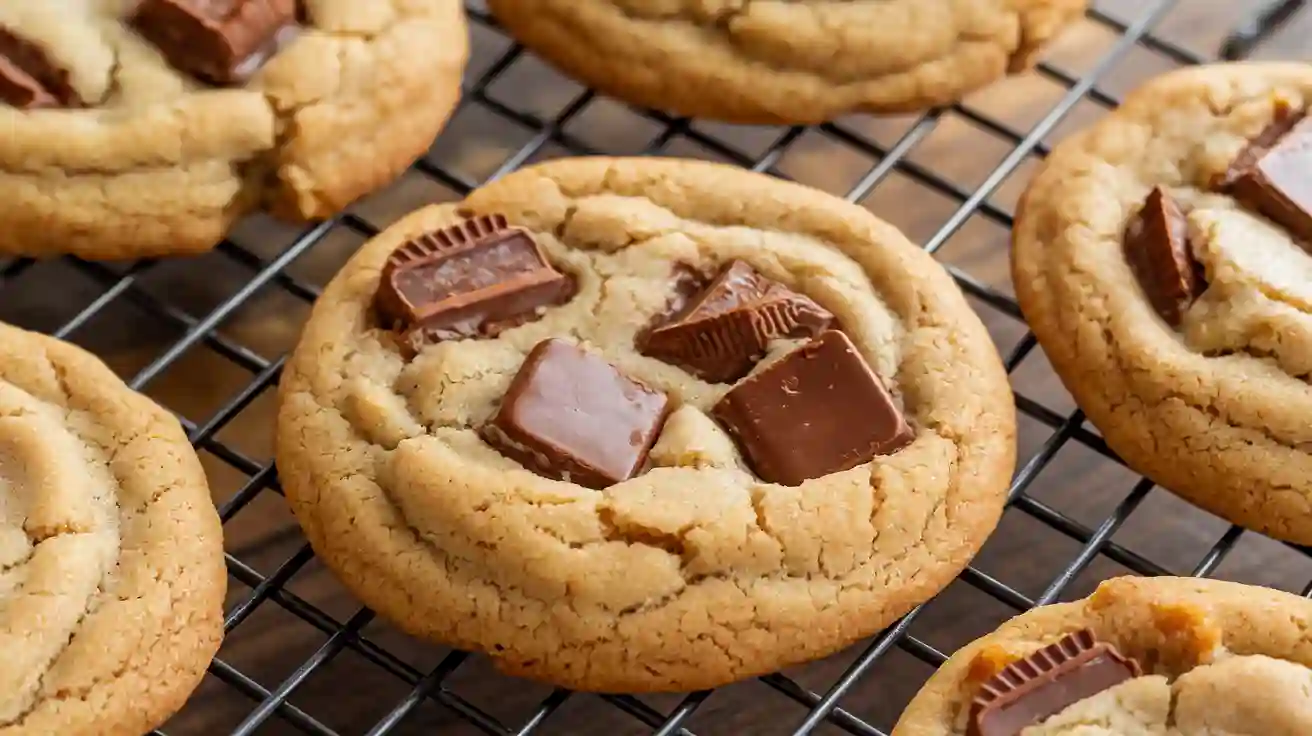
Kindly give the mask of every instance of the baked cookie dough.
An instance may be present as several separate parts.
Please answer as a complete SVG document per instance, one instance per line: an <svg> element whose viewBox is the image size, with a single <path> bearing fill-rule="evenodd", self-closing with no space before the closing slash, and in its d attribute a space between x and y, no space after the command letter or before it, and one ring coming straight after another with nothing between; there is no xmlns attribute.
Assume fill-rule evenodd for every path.
<svg viewBox="0 0 1312 736"><path fill-rule="evenodd" d="M1080 601L1040 607L1015 618L954 654L931 678L907 707L892 736L1280 736L1312 734L1312 643L1306 635L1312 624L1312 602L1284 592L1226 582L1180 578L1121 578L1104 582L1093 595Z"/></svg>
<svg viewBox="0 0 1312 736"><path fill-rule="evenodd" d="M323 219L393 179L429 147L456 103L468 46L462 0L411 0L402 3L347 0L237 0L215 3L196 0L42 0L0 3L0 189L0 252L40 257L64 253L106 259L200 252L215 246L242 215L263 207L290 219Z"/></svg>
<svg viewBox="0 0 1312 736"><path fill-rule="evenodd" d="M1197 505L1235 523L1287 541L1312 544L1312 390L1312 257L1306 250L1312 226L1307 216L1312 122L1301 117L1312 92L1312 67L1302 64L1245 64L1194 68L1162 76L1129 96L1123 106L1091 129L1060 143L1026 193L1014 231L1013 273L1019 304L1058 374L1109 444L1131 467Z"/></svg>
<svg viewBox="0 0 1312 736"><path fill-rule="evenodd" d="M488 0L498 20L519 40L568 74L601 91L636 104L687 115L745 123L818 123L856 112L909 112L955 101L966 94L1032 64L1041 47L1084 11L1087 0Z"/></svg>
<svg viewBox="0 0 1312 736"><path fill-rule="evenodd" d="M1014 408L1006 377L985 330L945 270L895 230L859 207L810 189L720 165L676 160L587 158L559 161L520 171L473 193L464 202L416 211L361 248L320 297L282 378L276 454L285 493L317 553L365 603L418 637L487 653L507 672L583 689L610 691L682 690L709 687L830 653L876 632L944 587L973 555L999 519L1014 463Z"/></svg>
<svg viewBox="0 0 1312 736"><path fill-rule="evenodd" d="M158 726L178 709L201 679L220 642L226 577L220 527L201 466L174 416L132 391L98 360L75 346L0 324L0 653L0 736L136 736Z"/></svg>

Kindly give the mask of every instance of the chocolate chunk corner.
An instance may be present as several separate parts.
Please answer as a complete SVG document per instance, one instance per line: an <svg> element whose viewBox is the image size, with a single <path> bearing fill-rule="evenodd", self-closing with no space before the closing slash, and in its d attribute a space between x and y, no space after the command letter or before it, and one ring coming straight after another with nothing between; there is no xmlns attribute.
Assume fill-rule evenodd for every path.
<svg viewBox="0 0 1312 736"><path fill-rule="evenodd" d="M482 437L499 451L540 475L600 490L630 478L640 472L672 406L668 396L626 376L607 361L561 339L548 339L535 346L512 382L494 418L481 430Z"/></svg>
<svg viewBox="0 0 1312 736"><path fill-rule="evenodd" d="M61 107L78 107L82 105L82 100L71 82L68 70L57 64L41 46L23 38L7 28L0 26L0 102L24 110Z"/></svg>
<svg viewBox="0 0 1312 736"><path fill-rule="evenodd" d="M1304 110L1278 112L1275 119L1237 155L1216 186L1219 190L1232 196L1245 207L1259 213L1284 228L1294 237L1306 243L1312 243L1312 121Z"/></svg>
<svg viewBox="0 0 1312 736"><path fill-rule="evenodd" d="M777 339L815 336L833 323L832 315L810 299L762 275L744 261L736 260L726 266L706 288L643 337L640 347L644 354L678 366L709 382L729 382L742 378L765 353L770 342Z"/></svg>
<svg viewBox="0 0 1312 736"><path fill-rule="evenodd" d="M1304 118L1306 112L1293 106L1285 99L1279 98L1274 102L1272 121L1243 147L1224 172L1213 180L1213 188L1223 192L1227 191L1268 152Z"/></svg>
<svg viewBox="0 0 1312 736"><path fill-rule="evenodd" d="M847 336L838 330L829 330L746 379L726 394L712 409L712 415L728 429L757 475L767 482L796 486L807 480L855 467L880 455L892 454L911 442L915 436L889 392Z"/></svg>
<svg viewBox="0 0 1312 736"><path fill-rule="evenodd" d="M216 85L232 85L246 82L274 55L294 37L298 29L298 4L296 0L143 0L129 22L146 39L158 48L171 65L179 70Z"/></svg>
<svg viewBox="0 0 1312 736"><path fill-rule="evenodd" d="M1150 192L1139 212L1133 216L1127 225L1124 237L1124 253L1129 265L1154 309L1169 326L1179 326L1186 310L1206 287L1203 269L1195 257L1189 240L1187 220L1180 206L1164 188L1159 186Z"/></svg>
<svg viewBox="0 0 1312 736"><path fill-rule="evenodd" d="M1140 675L1142 670L1137 662L1123 656L1110 644L1098 641L1092 631L1085 629L1063 637L1058 641L1006 666L997 674L982 684L972 700L967 736L1017 736L1024 729L1059 713L1069 706Z"/></svg>
<svg viewBox="0 0 1312 736"><path fill-rule="evenodd" d="M539 317L543 309L563 302L572 295L574 281L554 269L534 237L524 229L511 226L503 215L482 215L411 240L394 250L383 267L375 300L376 310L385 327L402 330L404 340L416 349L429 342L470 337L492 337L503 330Z"/></svg>

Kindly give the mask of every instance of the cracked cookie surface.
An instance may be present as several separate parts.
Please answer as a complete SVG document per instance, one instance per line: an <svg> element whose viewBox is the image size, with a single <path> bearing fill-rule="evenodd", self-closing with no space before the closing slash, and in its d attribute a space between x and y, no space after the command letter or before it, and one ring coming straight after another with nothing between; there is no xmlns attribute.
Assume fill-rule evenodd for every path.
<svg viewBox="0 0 1312 736"><path fill-rule="evenodd" d="M175 417L127 387L99 361L76 346L0 324L0 653L0 736L42 736L46 734L135 736L156 727L175 712L201 679L220 642L226 577L220 527L201 466Z"/></svg>
<svg viewBox="0 0 1312 736"><path fill-rule="evenodd" d="M572 76L604 92L641 105L688 115L751 123L806 123L827 121L848 113L913 111L951 102L1005 75L1026 68L1043 45L1085 10L1086 0L488 0L493 13L516 38Z"/></svg>
<svg viewBox="0 0 1312 736"><path fill-rule="evenodd" d="M392 180L429 146L456 103L468 46L462 0L303 0L303 29L244 86L213 88L170 66L159 50L126 24L139 0L44 0L0 3L0 26L39 48L64 71L83 108L22 110L0 103L0 224L7 231L0 252L37 256L71 253L90 258L125 258L204 251L216 245L239 217L262 206L291 219L321 219Z"/></svg>
<svg viewBox="0 0 1312 736"><path fill-rule="evenodd" d="M1027 190L1014 232L1013 275L1022 310L1060 377L1112 448L1136 470L1197 505L1228 520L1284 540L1312 544L1312 393L1307 384L1312 365L1312 296L1305 279L1312 271L1312 257L1283 229L1211 190L1242 148L1288 106L1301 109L1312 96L1312 69L1299 64L1249 64L1192 69L1164 75L1128 97L1122 107L1091 129L1060 144ZM1205 275L1206 290L1185 310L1177 330L1157 316L1122 254L1122 233L1150 190L1162 185L1187 209L1189 240Z"/></svg>
<svg viewBox="0 0 1312 736"><path fill-rule="evenodd" d="M945 270L893 228L858 207L823 193L733 168L675 160L590 158L559 161L518 172L471 194L463 203L418 210L363 247L331 282L318 302L282 379L277 442L278 469L289 500L317 553L362 600L416 636L488 653L504 671L584 689L622 691L705 688L830 653L878 630L944 587L975 553L1000 516L1014 462L1015 411L1004 371L986 332ZM792 487L764 483L751 475L728 434L708 412L732 385L710 383L638 351L634 337L669 304L687 265L708 273L738 258L830 311L903 406L916 438L897 453ZM479 435L530 350L550 336L581 344L631 377L668 394L674 407L652 449L647 472L599 491L541 477L495 451ZM409 358L395 334L379 327L372 305L384 262L401 243L469 217L499 213L536 236L556 268L575 277L578 291L570 301L492 339L438 342Z"/></svg>
<svg viewBox="0 0 1312 736"><path fill-rule="evenodd" d="M1179 578L1122 578L1104 582L1091 597L1075 602L1041 607L1016 617L992 633L962 648L931 677L900 718L892 736L962 736L966 733L971 701L981 684L1007 663L1030 655L1072 633L1085 629L1140 664L1142 674L1077 702L1019 731L1020 736L1292 736L1312 732L1312 603L1291 594L1228 582Z"/></svg>

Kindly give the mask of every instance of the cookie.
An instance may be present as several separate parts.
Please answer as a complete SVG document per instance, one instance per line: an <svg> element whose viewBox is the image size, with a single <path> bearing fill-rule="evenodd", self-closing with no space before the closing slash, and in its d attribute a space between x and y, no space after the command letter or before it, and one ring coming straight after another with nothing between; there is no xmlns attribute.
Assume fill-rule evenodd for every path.
<svg viewBox="0 0 1312 736"><path fill-rule="evenodd" d="M391 181L428 148L455 105L467 52L466 28L461 0L415 0L403 3L340 0L238 0L220 3L191 0L47 0L0 3L0 152L0 252L40 257L64 253L106 259L193 253L211 249L241 216L263 207L292 220L324 218Z"/></svg>
<svg viewBox="0 0 1312 736"><path fill-rule="evenodd" d="M200 463L175 417L129 389L99 360L75 346L0 324L0 653L0 736L107 735L136 736L165 722L199 683L221 640L226 576L220 526Z"/></svg>
<svg viewBox="0 0 1312 736"><path fill-rule="evenodd" d="M1287 541L1312 544L1312 423L1312 393L1307 382L1312 372L1312 269L1307 218L1307 150L1312 123L1303 120L1305 101L1312 92L1312 69L1302 64L1250 64L1194 68L1162 76L1129 96L1123 106L1092 128L1059 144L1026 192L1014 230L1013 275L1020 306L1059 376L1109 445L1134 469L1195 504L1230 521Z"/></svg>
<svg viewBox="0 0 1312 736"><path fill-rule="evenodd" d="M729 167L693 161L589 158L557 161L514 173L451 205L429 207L404 218L358 251L319 298L281 381L276 454L283 488L315 551L362 600L414 636L488 654L503 671L582 689L609 691L681 690L708 687L825 655L876 632L950 583L999 520L1014 463L1015 415L1007 380L988 335L945 270L898 232L861 208L818 191Z"/></svg>
<svg viewBox="0 0 1312 736"><path fill-rule="evenodd" d="M1037 608L1017 617L957 652L933 675L909 705L893 731L893 736L1236 736L1290 736L1312 732L1312 645L1305 633L1312 624L1312 602L1287 593L1235 583L1185 578L1121 578L1103 582L1094 594L1083 600Z"/></svg>
<svg viewBox="0 0 1312 736"><path fill-rule="evenodd" d="M602 92L639 105L687 115L744 123L820 123L854 112L911 112L951 102L1004 76L1030 67L1042 46L1083 13L1087 0L884 0L880 2L760 0L488 0L499 22L518 40L571 76Z"/></svg>

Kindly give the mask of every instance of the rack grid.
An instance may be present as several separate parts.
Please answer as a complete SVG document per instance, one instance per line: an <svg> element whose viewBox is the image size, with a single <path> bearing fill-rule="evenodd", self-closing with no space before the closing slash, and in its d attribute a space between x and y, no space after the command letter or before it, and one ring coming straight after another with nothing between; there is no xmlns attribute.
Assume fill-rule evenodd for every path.
<svg viewBox="0 0 1312 736"><path fill-rule="evenodd" d="M1145 51L1169 67L1202 63L1208 58L1162 37L1153 30L1177 3L1173 0L1145 2L1125 18L1095 6L1084 21L1112 36L1098 56L1081 74L1042 62L1033 75L1054 86L1056 99L1027 126L1018 126L976 104L959 104L899 121L896 136L851 119L814 127L754 129L746 146L719 127L650 111L624 109L651 135L643 142L609 151L573 132L577 120L610 101L559 80L567 95L550 115L504 102L497 84L533 57L504 37L479 2L469 0L475 36L496 49L472 69L461 110L476 109L521 131L523 137L477 175L437 161L462 142L458 121L409 175L452 200L539 157L597 153L661 154L692 148L703 156L791 179L785 159L812 139L843 148L865 160L841 195L872 207L883 189L910 183L948 203L918 239L948 267L1003 347L1023 423L1021 460L1013 480L1006 524L1055 533L1067 546L1025 584L986 569L987 561L1024 553L1025 532L1000 533L1000 549L984 553L943 596L991 601L992 619L947 645L934 641L945 628L930 602L828 664L821 675L791 671L758 678L748 704L707 691L662 698L579 694L521 683L493 673L481 656L443 649L418 666L404 638L374 632L374 613L357 605L321 606L296 581L318 563L293 525L254 545L232 539L232 531L269 512L262 499L281 493L267 446L255 451L231 430L240 415L271 400L285 358L228 326L272 298L303 314L332 270L302 275L296 266L316 250L344 252L379 231L366 206L271 243L244 244L240 231L200 263L157 261L106 265L68 258L55 263L0 259L0 317L77 342L98 344L108 323L125 320L126 310L151 322L140 331L162 335L159 353L115 365L133 388L149 393L200 350L229 364L215 407L168 401L211 470L231 480L232 492L216 500L229 537L227 561L232 590L224 617L228 641L194 702L236 695L233 736L261 733L339 734L474 733L523 736L553 733L734 734L759 732L736 714L774 700L788 705L768 727L799 736L813 733L886 734L902 704L952 649L1024 609L1068 598L1111 573L1215 575L1249 533L1211 520L1199 533L1208 539L1190 564L1164 562L1152 535L1138 535L1159 552L1148 555L1118 535L1148 513L1161 523L1167 512L1135 511L1171 502L1170 497L1126 470L1061 391L1045 391L1026 364L1043 360L1006 286L973 272L971 259L947 256L956 237L980 218L1003 234L990 246L998 259L1013 217L1002 196L1016 173L1046 154L1052 136L1081 105L1103 112L1116 106L1118 95L1103 86L1129 54ZM324 703L305 708L298 696L312 680L349 659L337 681L350 683L362 667L395 680L395 700L366 694L375 712L365 724L329 725ZM997 162L967 185L921 161L916 154L948 120L980 130L1005 147ZM288 670L263 678L228 658L229 647L279 647L255 638L250 621L272 608L290 625L316 632L316 644L295 655ZM1073 468L1112 467L1098 501L1067 508L1037 487L1058 457L1075 453ZM208 301L158 287L180 269L202 270L208 264L242 274L235 289ZM14 292L39 290L55 279L80 279L85 304L10 314ZM1225 42L1222 56L1242 57L1302 5L1301 0L1274 3ZM466 694L461 679L514 696L516 713ZM195 727L185 712L156 734L215 733L216 727ZM1311 560L1303 550L1264 541L1263 555L1275 549ZM862 708L858 692L888 701L877 708ZM1312 568L1294 561L1295 576L1312 581ZM598 725L597 702L612 720ZM1312 596L1312 582L1290 586Z"/></svg>

